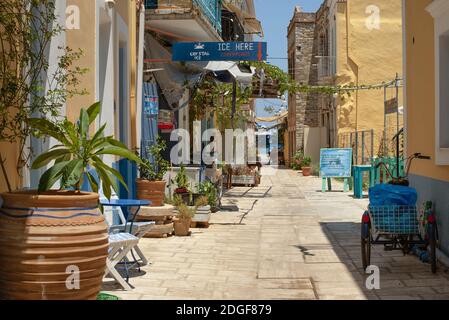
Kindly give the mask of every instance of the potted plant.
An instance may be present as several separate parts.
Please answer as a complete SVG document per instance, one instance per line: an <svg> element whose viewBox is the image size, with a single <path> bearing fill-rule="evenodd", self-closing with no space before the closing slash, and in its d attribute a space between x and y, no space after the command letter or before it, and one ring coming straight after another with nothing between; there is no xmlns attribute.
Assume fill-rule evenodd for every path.
<svg viewBox="0 0 449 320"><path fill-rule="evenodd" d="M163 179L170 166L170 163L162 157L162 152L166 150L166 142L159 135L155 144L149 148L149 154L153 157L153 162L141 157L142 163L139 167L140 174L140 178L136 180L137 194L138 199L151 201L151 206L156 207L163 206L165 197L165 193L166 183Z"/></svg>
<svg viewBox="0 0 449 320"><path fill-rule="evenodd" d="M194 206L196 210L196 212L193 218L192 217L191 227L195 227L198 223L208 226L211 214L211 207L209 204L209 199L205 196L201 196L195 201Z"/></svg>
<svg viewBox="0 0 449 320"><path fill-rule="evenodd" d="M219 210L218 205L218 191L215 185L210 181L206 181L201 183L198 185L198 192L202 195L204 195L207 199L212 212L216 212Z"/></svg>
<svg viewBox="0 0 449 320"><path fill-rule="evenodd" d="M307 156L305 156L302 161L301 163L302 171L303 176L310 176L311 174L312 169L310 165L311 165L312 160L311 157Z"/></svg>
<svg viewBox="0 0 449 320"><path fill-rule="evenodd" d="M176 236L189 236L190 234L190 227L192 219L195 215L196 211L196 207L190 207L185 204L186 203L178 202L177 207L178 215L177 217L174 221L174 232Z"/></svg>
<svg viewBox="0 0 449 320"><path fill-rule="evenodd" d="M294 155L292 161L291 166L293 170L301 170L301 166L304 155L302 151L297 151Z"/></svg>
<svg viewBox="0 0 449 320"><path fill-rule="evenodd" d="M140 163L140 159L112 136L104 136L106 123L90 138L89 127L95 120L100 111L100 103L96 103L87 109L81 109L79 120L75 124L66 119L56 123L43 118L28 118L29 125L35 130L34 134L39 137L45 136L54 138L58 144L36 158L32 165L32 169L38 169L55 162L40 178L38 190L9 192L1 194L3 200L2 215L0 221L0 279L2 283L0 287L0 299L95 299L101 288L108 254L108 228L98 207L99 201L98 191L100 184L107 199L111 197L111 188L118 192L118 182L125 184L121 174L103 162L102 156L107 155L119 156ZM66 284L71 274L66 272L75 266L80 276L78 290L71 290ZM85 181L89 184L94 193L80 191ZM60 189L52 189L58 181ZM96 179L92 170L96 170Z"/></svg>
<svg viewBox="0 0 449 320"><path fill-rule="evenodd" d="M190 188L189 180L186 174L186 171L185 166L181 165L180 169L173 182L171 183L176 185L176 188L174 192L176 197L178 195L186 205L190 205L190 195L189 186Z"/></svg>

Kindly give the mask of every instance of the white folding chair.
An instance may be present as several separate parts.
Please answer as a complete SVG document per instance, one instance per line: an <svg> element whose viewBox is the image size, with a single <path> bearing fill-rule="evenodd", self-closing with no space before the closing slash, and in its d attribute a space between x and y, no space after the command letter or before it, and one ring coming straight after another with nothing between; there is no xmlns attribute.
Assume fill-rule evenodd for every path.
<svg viewBox="0 0 449 320"><path fill-rule="evenodd" d="M126 221L122 211L111 207L104 207L103 213L106 221L109 227L109 251L106 263L106 269L104 277L110 275L127 291L132 290L132 288L116 268L117 264L128 261L127 256L131 251L139 243L139 238L129 233L125 232L123 226L120 228L116 228L115 225L120 224L119 225ZM101 188L99 189L100 200L107 200ZM113 192L111 199L118 199L118 196Z"/></svg>
<svg viewBox="0 0 449 320"><path fill-rule="evenodd" d="M109 235L109 254L106 262L107 268L105 273L105 277L110 274L123 288L128 291L133 290L129 284L120 274L116 269L116 265L126 258L127 254L139 243L139 239L131 234L127 233L116 233Z"/></svg>
<svg viewBox="0 0 449 320"><path fill-rule="evenodd" d="M119 207L110 207L104 209L113 211L108 215L112 218L108 221L110 233L117 232L127 232L137 237L140 241L154 226L156 222L128 222L124 215L123 210ZM137 244L133 249L136 252L140 259L139 262L144 266L149 264L147 259ZM114 192L110 199L118 199L118 197Z"/></svg>

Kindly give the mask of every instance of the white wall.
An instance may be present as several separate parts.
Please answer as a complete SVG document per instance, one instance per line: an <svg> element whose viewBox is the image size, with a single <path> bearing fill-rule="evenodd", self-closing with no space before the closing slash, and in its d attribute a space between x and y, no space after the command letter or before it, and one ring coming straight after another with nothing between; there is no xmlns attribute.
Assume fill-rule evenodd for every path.
<svg viewBox="0 0 449 320"><path fill-rule="evenodd" d="M66 47L66 36L65 32L62 32L55 37L54 37L46 51L47 57L49 63L48 72L42 75L42 81L47 77L51 77L56 71L58 66L58 58L64 54L64 50L58 49ZM57 143L53 138L41 139L31 138L29 144L31 147L33 155L31 161L35 159L37 156L46 151ZM24 186L29 187L34 189L38 187L40 177L52 164L38 170L33 170L25 169L23 173L24 175ZM66 0L55 1L55 7L56 15L60 18L55 22L55 26L58 25L65 27L66 11ZM45 84L45 93L55 88L52 86L47 81ZM61 110L60 114L63 118L66 114L66 106L64 105ZM54 186L58 188L58 185Z"/></svg>

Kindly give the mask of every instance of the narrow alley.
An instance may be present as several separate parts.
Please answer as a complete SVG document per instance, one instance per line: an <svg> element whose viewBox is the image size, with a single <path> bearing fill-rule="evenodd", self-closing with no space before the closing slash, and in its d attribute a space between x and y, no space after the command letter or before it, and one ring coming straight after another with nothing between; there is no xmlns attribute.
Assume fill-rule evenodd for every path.
<svg viewBox="0 0 449 320"><path fill-rule="evenodd" d="M132 291L125 292L115 285L105 282L104 289L124 299L273 299L449 299L449 274L447 268L441 265L437 274L433 276L428 265L421 263L416 256L403 256L402 252L387 252L380 246L373 246L372 263L380 268L380 290L366 290L365 277L361 264L360 243L360 217L368 203L367 199L355 200L350 193L336 191L323 194L321 190L321 180L316 177L304 177L296 171L281 169L274 176L264 175L261 185L256 188L235 187L225 195L222 211L213 214L210 229L192 229L192 237L172 237L164 239L142 239L141 247L150 261L150 265L141 269L141 273L130 279L130 284L136 288ZM334 183L334 190L342 190L344 186Z"/></svg>

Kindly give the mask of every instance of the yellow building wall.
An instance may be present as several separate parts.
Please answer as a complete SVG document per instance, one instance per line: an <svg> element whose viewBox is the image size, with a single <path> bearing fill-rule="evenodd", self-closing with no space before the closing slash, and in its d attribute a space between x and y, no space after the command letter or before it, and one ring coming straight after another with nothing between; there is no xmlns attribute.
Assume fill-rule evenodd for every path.
<svg viewBox="0 0 449 320"><path fill-rule="evenodd" d="M83 96L77 96L70 98L67 104L67 116L70 121L75 121L79 116L80 109L88 107L95 102L95 86L96 64L95 60L96 36L96 6L95 1L75 0L67 0L67 6L74 5L78 6L80 10L80 30L66 30L66 45L73 50L83 49L84 54L74 65L74 67L88 68L88 72L80 78L81 88L87 90L88 94Z"/></svg>
<svg viewBox="0 0 449 320"><path fill-rule="evenodd" d="M349 0L345 3L339 3L336 17L337 27L337 70L336 85L367 85L390 81L394 79L397 72L401 77L403 68L402 27L402 0ZM341 97L337 100L338 128L338 133L343 133L374 129L376 141L374 149L376 155L384 127L384 90L360 90ZM366 13L367 7L373 4L379 8L380 18L380 29L369 29L366 24L370 15ZM402 106L402 88L400 92L399 105ZM388 90L388 97L392 98L393 90Z"/></svg>
<svg viewBox="0 0 449 320"><path fill-rule="evenodd" d="M434 21L431 15L425 9L433 1L429 0L408 0L405 7L406 25L406 46L407 50L406 63L406 78L407 132L407 153L412 154L418 152L432 157L432 161L414 161L411 169L411 173L439 180L444 180L449 181L449 166L435 166L435 82L434 35Z"/></svg>
<svg viewBox="0 0 449 320"><path fill-rule="evenodd" d="M82 49L85 54L73 65L76 67L87 68L88 72L80 78L81 88L87 90L87 95L81 95L70 98L67 104L67 116L71 121L75 121L79 116L80 109L85 108L96 102L96 53L97 27L98 23L96 15L96 5L95 1L78 0L67 0L67 6L74 5L78 6L80 10L80 30L67 30L66 35L66 43L68 47L75 50ZM130 65L128 69L130 73L130 89L131 133L132 147L137 147L136 136L136 81L135 83L137 65L136 56L136 39L137 35L136 22L136 5L135 0L117 0L115 6L116 12L129 27L129 47ZM116 93L118 89L116 83ZM90 129L94 131L95 127Z"/></svg>
<svg viewBox="0 0 449 320"><path fill-rule="evenodd" d="M16 190L20 184L19 175L17 171L17 164L19 153L19 146L15 143L4 142L0 142L0 155L4 161L5 170L6 170L11 187L12 190ZM0 192L4 192L8 191L6 180L1 169L0 170Z"/></svg>

